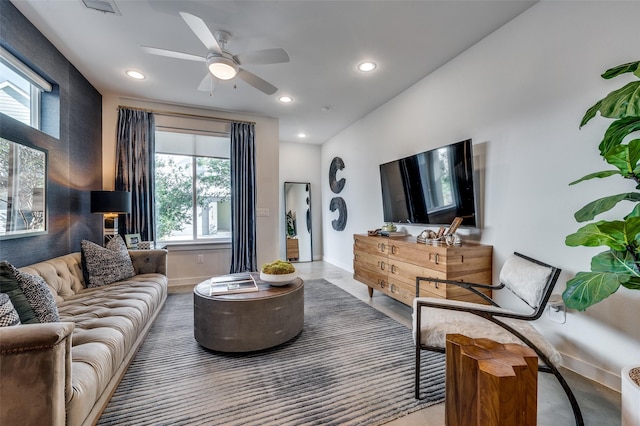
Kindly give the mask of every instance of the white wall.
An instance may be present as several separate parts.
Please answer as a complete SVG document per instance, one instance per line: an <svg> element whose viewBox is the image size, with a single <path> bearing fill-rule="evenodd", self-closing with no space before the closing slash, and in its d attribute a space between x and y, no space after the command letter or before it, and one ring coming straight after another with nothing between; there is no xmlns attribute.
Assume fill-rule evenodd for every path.
<svg viewBox="0 0 640 426"><path fill-rule="evenodd" d="M321 181L320 162L321 146L300 143L280 142L279 176L280 182L280 193L283 193L284 182L309 182L311 186L312 242L313 260L322 260L323 247L322 226ZM285 259L285 240L286 230L284 206L284 198L281 194L279 221L279 226L280 258Z"/></svg>
<svg viewBox="0 0 640 426"><path fill-rule="evenodd" d="M340 156L346 164L339 176L347 178L345 188L340 195L346 200L348 211L347 228L342 232L333 231L330 223L337 215L328 212L329 201L333 196L326 181L322 182L324 260L352 271L352 234L379 227L383 222L378 164L471 137L484 168L482 243L494 245L494 282L504 258L514 251L519 251L560 267L564 270L555 291L561 294L567 280L581 270L589 270L590 258L603 249L571 248L564 245L564 238L581 226L573 220L573 213L585 204L599 197L630 190L633 186L614 177L569 187L568 183L589 173L607 168L598 155L597 146L609 121L598 117L581 130L577 128L585 111L598 100L627 81L627 76L608 81L599 77L607 68L638 59L640 2L568 2L542 1L403 93L361 119L323 145L321 170L328 171L333 156ZM552 323L544 316L536 325L565 356L565 366L618 390L621 366L640 362L640 328L636 327L640 293L623 289L607 300L583 312L569 312L565 324ZM408 228L415 236L420 228Z"/></svg>
<svg viewBox="0 0 640 426"><path fill-rule="evenodd" d="M257 236L257 263L258 267L264 263L269 262L278 257L279 249L279 235L278 231L281 205L279 202L281 190L277 173L273 172L279 169L279 120L272 118L260 117L243 114L201 109L144 101L118 98L120 97L108 94L103 96L103 187L107 190L113 189L115 184L115 150L118 106L122 105L159 111L190 114L228 120L252 121L256 123L256 158L257 208L268 209L270 215L257 218L256 230ZM191 268L187 268L192 274L194 281L211 272L202 265L197 263L197 255L216 256L221 251L204 249L191 252L189 259L193 263ZM221 259L209 259L206 263L219 264ZM185 277L180 277L180 284L186 284ZM173 274L169 271L170 279Z"/></svg>

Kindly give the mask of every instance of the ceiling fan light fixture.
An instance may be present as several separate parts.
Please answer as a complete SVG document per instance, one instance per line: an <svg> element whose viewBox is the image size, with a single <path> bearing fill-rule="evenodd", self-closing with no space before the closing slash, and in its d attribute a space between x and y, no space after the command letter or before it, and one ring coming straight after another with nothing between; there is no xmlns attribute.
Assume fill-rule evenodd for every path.
<svg viewBox="0 0 640 426"><path fill-rule="evenodd" d="M281 96L279 99L280 102L285 103L291 103L293 100L293 98L289 96Z"/></svg>
<svg viewBox="0 0 640 426"><path fill-rule="evenodd" d="M212 53L210 53L207 58L207 66L210 72L217 78L223 80L228 80L234 78L237 74L239 69L237 64L232 59L225 56Z"/></svg>

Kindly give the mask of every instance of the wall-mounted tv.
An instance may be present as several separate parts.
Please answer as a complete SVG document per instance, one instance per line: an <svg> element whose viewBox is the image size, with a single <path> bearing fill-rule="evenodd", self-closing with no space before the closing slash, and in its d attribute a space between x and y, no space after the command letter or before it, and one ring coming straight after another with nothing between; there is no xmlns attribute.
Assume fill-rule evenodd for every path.
<svg viewBox="0 0 640 426"><path fill-rule="evenodd" d="M455 217L463 218L462 226L477 227L477 220L473 176L474 171L473 162L472 141L469 139L380 165L384 221L400 223L430 225L449 225Z"/></svg>

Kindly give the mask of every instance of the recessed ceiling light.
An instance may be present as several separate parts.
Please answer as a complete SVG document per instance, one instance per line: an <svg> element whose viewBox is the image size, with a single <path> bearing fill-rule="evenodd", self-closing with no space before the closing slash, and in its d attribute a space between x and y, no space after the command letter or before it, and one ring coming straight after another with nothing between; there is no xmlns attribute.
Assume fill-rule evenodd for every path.
<svg viewBox="0 0 640 426"><path fill-rule="evenodd" d="M130 78L141 80L146 78L146 76L140 72L133 70L127 70L126 73Z"/></svg>
<svg viewBox="0 0 640 426"><path fill-rule="evenodd" d="M363 62L358 65L358 70L362 72L368 72L373 71L376 67L377 66L374 62L366 61L368 62Z"/></svg>
<svg viewBox="0 0 640 426"><path fill-rule="evenodd" d="M298 132L298 137L301 138L305 138L308 136L305 133L301 132L299 134Z"/></svg>
<svg viewBox="0 0 640 426"><path fill-rule="evenodd" d="M279 98L280 102L285 103L291 103L293 100L293 98L289 96L282 96Z"/></svg>

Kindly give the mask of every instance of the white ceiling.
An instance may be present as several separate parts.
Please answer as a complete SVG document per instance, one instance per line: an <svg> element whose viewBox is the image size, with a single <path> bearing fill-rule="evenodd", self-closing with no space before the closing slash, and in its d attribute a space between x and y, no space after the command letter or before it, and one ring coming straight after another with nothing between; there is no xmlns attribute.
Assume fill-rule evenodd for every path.
<svg viewBox="0 0 640 426"><path fill-rule="evenodd" d="M55 45L100 93L222 110L231 110L280 119L280 140L320 144L366 114L406 89L534 4L529 0L353 1L304 0L296 1L239 1L115 0L121 15L107 14L86 8L81 0L12 0L13 4ZM179 16L181 10L201 17L212 31L226 30L233 34L226 48L235 54L254 50L281 47L290 55L290 63L247 66L243 67L279 88L276 94L268 96L238 79L218 83L213 96L196 90L206 71L204 63L154 56L144 52L139 46L145 45L205 56L207 50ZM355 69L362 60L374 60L379 66L374 72L365 75ZM126 69L136 69L148 75L145 80L135 81L124 75ZM286 94L294 98L292 104L282 104L277 99ZM297 136L301 131L308 135L304 140Z"/></svg>

